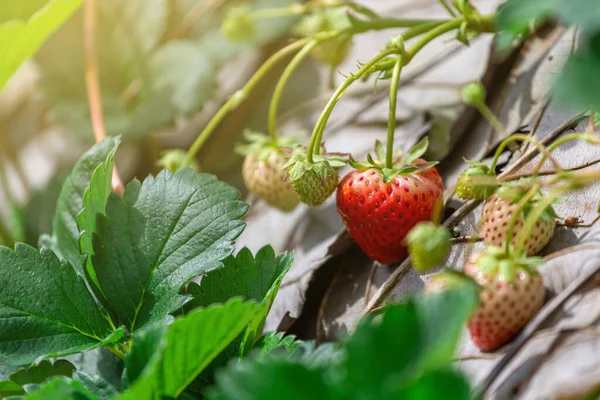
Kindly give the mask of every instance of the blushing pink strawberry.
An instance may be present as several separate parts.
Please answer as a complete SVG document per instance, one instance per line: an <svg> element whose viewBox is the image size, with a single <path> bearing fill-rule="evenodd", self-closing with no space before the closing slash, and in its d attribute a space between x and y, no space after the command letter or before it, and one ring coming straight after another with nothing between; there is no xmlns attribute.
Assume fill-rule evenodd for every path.
<svg viewBox="0 0 600 400"><path fill-rule="evenodd" d="M499 247L503 247L507 239L507 235L512 217L514 212L517 208L516 202L510 200L502 197L495 194L488 198L484 205L481 222L481 235L485 244ZM554 212L550 206L549 208L536 223L529 235L525 245L528 255L533 255L539 253L548 243L553 235L556 224ZM512 244L514 244L519 231L523 226L525 221L522 212L516 221L513 236ZM533 207L535 202L529 206Z"/></svg>
<svg viewBox="0 0 600 400"><path fill-rule="evenodd" d="M506 343L518 333L533 317L543 304L545 295L545 288L541 277L534 267L542 262L540 258L511 255L507 256L501 248L489 247L483 252L474 254L465 265L464 273L474 279L476 283L480 285L480 305L467 324L473 343L482 350L487 351L495 349Z"/></svg>

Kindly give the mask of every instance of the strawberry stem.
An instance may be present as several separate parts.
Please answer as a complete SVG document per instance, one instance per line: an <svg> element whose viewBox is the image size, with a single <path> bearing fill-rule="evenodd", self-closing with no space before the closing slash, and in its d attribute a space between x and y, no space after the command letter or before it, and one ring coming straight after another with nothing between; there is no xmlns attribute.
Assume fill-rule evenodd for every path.
<svg viewBox="0 0 600 400"><path fill-rule="evenodd" d="M320 145L327 121L333 109L347 88L355 81L363 75L375 64L380 60L388 56L399 52L399 49L387 49L378 54L374 58L355 73L350 75L335 92L323 111L313 131L308 148L307 159L308 162L313 162L313 153L319 154L320 150ZM441 23L436 21L424 22L401 35L404 41L422 34L424 34L402 58L402 66L406 66L424 46L439 36L455 29L458 29L465 20L463 16ZM495 14L484 16L479 19L477 27L484 31L492 31L492 22ZM353 32L358 32L363 29L360 24L354 28Z"/></svg>
<svg viewBox="0 0 600 400"><path fill-rule="evenodd" d="M236 108L249 94L254 88L271 69L277 63L302 47L310 40L302 39L291 44L281 49L272 55L254 74L245 85L230 97L227 101L218 111L198 136L188 151L186 158L186 164L191 165L196 155L202 146L216 128L230 111Z"/></svg>
<svg viewBox="0 0 600 400"><path fill-rule="evenodd" d="M283 92L287 83L294 72L300 64L310 53L316 45L325 40L330 39L339 34L337 33L324 39L322 38L314 38L311 40L298 52L287 66L281 76L274 90L270 105L268 117L268 126L269 134L275 144L277 143L276 122L280 100Z"/></svg>
<svg viewBox="0 0 600 400"><path fill-rule="evenodd" d="M531 231L545 210L552 205L555 199L565 192L565 188L556 188L548 193L540 200L529 214L525 222L523 227L517 236L514 248L517 255L519 251L525 247L527 239Z"/></svg>
<svg viewBox="0 0 600 400"><path fill-rule="evenodd" d="M574 140L582 140L592 144L600 144L600 139L599 139L593 135L586 133L571 133L573 134L566 135L549 146L547 152L544 152L542 156L533 173L533 176L536 176L539 172L547 158L551 157L551 153L557 148L561 145L567 142ZM561 171L557 168L557 172Z"/></svg>
<svg viewBox="0 0 600 400"><path fill-rule="evenodd" d="M510 255L510 248L513 240L514 230L516 223L522 212L524 208L531 199L540 189L540 185L536 183L530 188L517 204L517 207L514 211L511 218L508 229L505 244L505 253L507 257ZM514 249L516 255L520 247Z"/></svg>
<svg viewBox="0 0 600 400"><path fill-rule="evenodd" d="M313 158L313 154L319 154L321 138L327 121L336 104L349 86L355 81L361 77L379 61L388 56L397 53L399 49L387 49L380 52L367 63L360 68L357 72L350 75L338 88L332 96L327 104L315 126L308 146L307 161L310 163L314 162Z"/></svg>
<svg viewBox="0 0 600 400"><path fill-rule="evenodd" d="M400 78L400 74L403 66L402 55L398 56L394 67L390 89L389 111L388 122L387 147L386 148L386 168L393 168L393 161L392 163L394 148L394 138L396 123L396 114L397 96Z"/></svg>
<svg viewBox="0 0 600 400"><path fill-rule="evenodd" d="M556 159L552 157L549 150L545 148L543 144L534 137L523 134L513 134L501 142L496 151L490 167L490 172L494 173L495 168L499 158L508 144L515 141L526 141L532 144L538 148L539 152L550 159L553 164L558 171L562 168Z"/></svg>

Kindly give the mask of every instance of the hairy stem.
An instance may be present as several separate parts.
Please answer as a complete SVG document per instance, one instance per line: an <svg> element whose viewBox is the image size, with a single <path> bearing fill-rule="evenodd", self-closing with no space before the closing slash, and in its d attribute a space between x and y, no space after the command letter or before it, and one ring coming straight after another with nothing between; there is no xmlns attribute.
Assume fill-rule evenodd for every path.
<svg viewBox="0 0 600 400"><path fill-rule="evenodd" d="M513 212L509 225L505 242L505 254L508 256L510 252L510 247L513 241L513 237L515 226L525 206L534 195L538 192L540 188L540 184L534 184L527 192L517 204L516 208ZM516 247L513 249L517 252L521 247Z"/></svg>
<svg viewBox="0 0 600 400"><path fill-rule="evenodd" d="M591 143L596 144L600 144L600 140L594 136L584 133L573 133L564 136L549 146L547 152L544 152L534 171L534 176L538 174L543 165L547 159L551 159L551 153L557 148L563 144L570 141L575 140L582 140Z"/></svg>
<svg viewBox="0 0 600 400"><path fill-rule="evenodd" d="M534 137L523 134L514 134L503 140L498 147L495 154L490 167L490 171L493 172L501 155L508 144L515 141L526 141L531 143L536 146L540 153L548 157L552 162L554 166L557 170L561 169L560 165L556 159L552 157L549 150L540 142Z"/></svg>
<svg viewBox="0 0 600 400"><path fill-rule="evenodd" d="M318 120L312 133L310 142L308 146L307 161L309 162L313 162L313 153L319 154L321 137L330 114L337 103L347 88L355 81L363 75L380 60L390 55L397 53L399 49L387 49L374 56L369 62L364 65L355 73L350 75L338 88L332 96L329 101Z"/></svg>
<svg viewBox="0 0 600 400"><path fill-rule="evenodd" d="M389 108L387 141L386 154L386 167L391 169L393 165L392 159L393 157L394 137L396 122L396 113L397 97L400 75L403 66L402 55L398 56L394 67L390 89Z"/></svg>
<svg viewBox="0 0 600 400"><path fill-rule="evenodd" d="M292 75L299 65L322 40L317 39L315 38L310 41L295 55L282 74L277 84L272 97L270 105L268 118L269 134L275 143L277 139L276 128L276 122L280 100L286 85Z"/></svg>
<svg viewBox="0 0 600 400"><path fill-rule="evenodd" d="M272 55L255 73L244 86L231 96L228 100L219 110L198 136L188 151L186 157L187 164L191 164L199 150L215 129L222 121L229 112L238 106L241 102L245 100L254 88L277 63L305 45L308 41L306 38L293 43L281 49Z"/></svg>

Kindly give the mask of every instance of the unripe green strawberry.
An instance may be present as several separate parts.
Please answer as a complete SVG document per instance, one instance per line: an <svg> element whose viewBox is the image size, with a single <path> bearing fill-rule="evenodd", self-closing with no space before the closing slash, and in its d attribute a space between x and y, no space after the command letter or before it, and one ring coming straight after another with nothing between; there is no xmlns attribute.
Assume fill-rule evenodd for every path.
<svg viewBox="0 0 600 400"><path fill-rule="evenodd" d="M475 199L480 200L488 198L494 191L498 185L494 175L490 172L489 167L482 163L475 161L467 161L471 166L462 173L458 180L456 187L456 194L459 198L467 200Z"/></svg>
<svg viewBox="0 0 600 400"><path fill-rule="evenodd" d="M312 165L311 169L304 171L301 175L294 179L290 173L291 186L294 190L302 202L311 206L316 206L320 205L329 198L336 188L339 180L338 172L326 161Z"/></svg>
<svg viewBox="0 0 600 400"><path fill-rule="evenodd" d="M253 154L247 155L243 164L243 176L246 187L264 201L273 206L287 212L292 211L299 203L298 197L286 179L286 173L281 170L286 161L285 155L281 151L273 150L269 156L262 159Z"/></svg>
<svg viewBox="0 0 600 400"><path fill-rule="evenodd" d="M442 264L451 247L451 236L448 230L443 227L437 226L431 222L421 222L411 229L406 238L412 265L417 271L424 272L438 265Z"/></svg>
<svg viewBox="0 0 600 400"><path fill-rule="evenodd" d="M545 289L542 278L534 268L542 262L541 258L529 258L514 255L506 256L502 249L490 246L484 252L473 255L465 265L464 272L475 280L480 286L480 305L467 324L473 343L482 350L487 351L496 349L511 339L532 319L543 304L545 296Z"/></svg>

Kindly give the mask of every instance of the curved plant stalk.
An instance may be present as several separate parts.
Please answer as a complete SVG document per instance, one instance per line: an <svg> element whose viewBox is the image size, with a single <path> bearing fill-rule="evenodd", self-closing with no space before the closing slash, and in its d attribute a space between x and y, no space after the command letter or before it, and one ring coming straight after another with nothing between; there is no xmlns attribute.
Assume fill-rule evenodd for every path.
<svg viewBox="0 0 600 400"><path fill-rule="evenodd" d="M241 102L245 100L253 89L262 79L277 63L308 43L308 39L303 39L295 42L281 49L271 56L254 74L243 87L233 94L218 111L198 136L188 151L186 157L186 164L191 164L197 153L205 142L210 136L214 130L222 121L229 112L237 107Z"/></svg>
<svg viewBox="0 0 600 400"><path fill-rule="evenodd" d="M490 171L494 171L499 158L506 147L510 143L516 141L526 141L536 146L539 152L549 159L550 159L556 169L560 171L561 167L557 160L551 155L551 151L545 147L542 143L535 138L531 136L523 134L514 134L503 140L498 147L495 154L490 167Z"/></svg>
<svg viewBox="0 0 600 400"><path fill-rule="evenodd" d="M323 39L314 38L307 43L294 57L282 74L274 90L270 105L268 119L269 134L275 143L277 142L276 123L280 99L287 83L292 75L300 64ZM334 36L329 36L325 40L332 38Z"/></svg>
<svg viewBox="0 0 600 400"><path fill-rule="evenodd" d="M400 53L399 49L386 49L377 55L355 73L348 77L340 86L333 95L323 111L313 131L308 148L307 161L312 163L313 159L313 152L319 154L322 138L327 121L333 109L347 88L355 81L360 78L378 61L389 55ZM422 33L424 34L402 57L403 66L406 66L422 48L437 37L460 27L462 23L466 21L465 17L461 16L442 23L435 21L435 27L429 23L424 23L422 27L417 26L413 31L401 35L403 40L407 40ZM484 31L489 29L493 19L493 15L480 17L479 24ZM417 30L418 27L423 30Z"/></svg>
<svg viewBox="0 0 600 400"><path fill-rule="evenodd" d="M318 120L313 131L308 147L307 160L309 162L313 162L313 153L319 154L322 134L327 121L333 109L345 91L351 84L363 75L380 60L390 55L398 53L399 49L386 49L378 54L367 63L360 68L356 73L350 75L338 88L329 101Z"/></svg>
<svg viewBox="0 0 600 400"><path fill-rule="evenodd" d="M254 88L271 69L277 63L308 43L312 38L303 38L281 49L270 57L255 73L244 86L231 96L227 102L225 102L201 132L187 152L186 159L186 164L191 164L196 155L208 138L229 112L236 108L239 104L247 98L249 94ZM353 26L344 30L328 33L332 36L327 35L327 39L346 34L354 35L374 30L382 30L392 28L412 28L407 30L405 37L410 38L417 36L437 26L441 25L445 21L401 19L375 19L367 21L355 20Z"/></svg>
<svg viewBox="0 0 600 400"><path fill-rule="evenodd" d="M510 248L513 241L514 228L523 210L526 205L531 199L540 189L540 185L536 183L531 187L528 191L517 204L517 208L513 212L509 225L507 232L505 243L505 253L507 257L510 252ZM513 250L518 251L521 247L515 246ZM524 228L520 231L523 232ZM545 208L541 209L545 211ZM529 233L529 231L526 232Z"/></svg>
<svg viewBox="0 0 600 400"><path fill-rule="evenodd" d="M543 197L530 213L526 219L523 227L517 236L514 248L515 251L519 251L524 248L528 237L531 231L532 230L542 214L558 197L567 191L565 188L557 188L544 195Z"/></svg>
<svg viewBox="0 0 600 400"><path fill-rule="evenodd" d="M388 122L387 147L386 148L386 168L392 168L393 164L394 138L396 122L396 113L397 97L400 75L403 65L402 57L400 54L397 58L396 63L394 67L390 89L389 111Z"/></svg>
<svg viewBox="0 0 600 400"><path fill-rule="evenodd" d="M582 140L592 144L600 144L600 139L594 136L587 133L573 133L564 136L558 140L548 147L548 151L543 153L541 158L536 167L532 175L535 176L538 174L546 160L550 158L553 151L561 145L567 142L574 140Z"/></svg>

